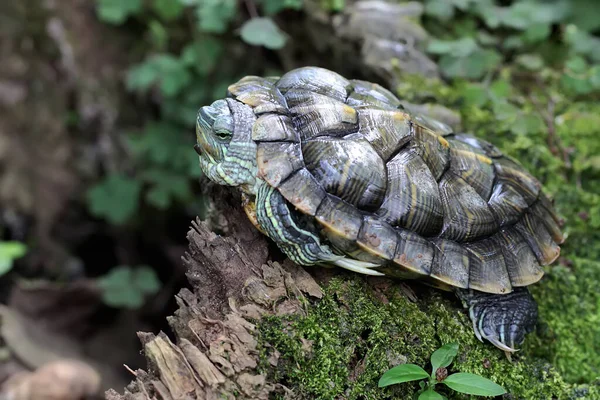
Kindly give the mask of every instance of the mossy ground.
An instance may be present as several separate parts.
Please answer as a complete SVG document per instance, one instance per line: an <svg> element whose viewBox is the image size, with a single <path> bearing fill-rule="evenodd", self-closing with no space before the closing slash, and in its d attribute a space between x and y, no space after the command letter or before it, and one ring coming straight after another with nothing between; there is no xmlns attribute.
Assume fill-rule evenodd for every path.
<svg viewBox="0 0 600 400"><path fill-rule="evenodd" d="M467 315L453 296L416 284L410 284L418 296L417 302L400 293L377 293L360 277L347 275L334 279L325 289L325 297L303 317L272 317L259 323L260 338L267 353L276 348L281 354L278 367L271 377L311 399L409 399L419 388L414 382L383 389L377 387L378 378L393 365L402 362L415 363L427 369L431 353L443 344L453 342L460 343L459 355L449 370L478 373L502 385L509 391L507 398L522 399L600 399L600 241L600 104L562 95L553 75L549 75L543 84L517 90L511 70L506 70L495 81L477 85L457 81L450 86L440 82L404 79L395 91L408 101L441 103L460 112L465 130L488 140L519 161L543 182L545 191L554 197L557 209L565 221L564 229L568 237L558 262L545 269L546 274L542 281L530 288L538 303L540 316L537 331L528 336L522 350L510 361L497 349L476 339ZM450 391L445 391L449 398L461 398Z"/></svg>
<svg viewBox="0 0 600 400"><path fill-rule="evenodd" d="M377 387L378 378L393 365L406 362L428 367L430 354L443 344L453 342L460 343L459 354L449 371L471 372L487 377L504 386L514 399L541 399L600 398L600 386L572 384L568 380L570 374L562 374L545 359L534 354L543 345L544 339L532 340L512 362L491 345L479 342L474 335L467 315L453 296L419 285L412 285L418 294L418 301L413 301L394 286L382 292L376 291L360 277L346 275L335 279L327 286L324 298L304 317L272 317L259 323L260 337L267 355L275 349L282 354L276 371L271 371L272 378L304 394L306 398L325 399L343 398L348 399L408 399L420 389L416 383L409 383L383 389ZM582 373L590 373L591 368L578 365L590 361L584 350L575 344L570 362L560 366L570 368L571 363ZM461 398L447 391L449 398ZM554 353L564 350L558 345ZM565 341L569 343L575 339L569 337Z"/></svg>

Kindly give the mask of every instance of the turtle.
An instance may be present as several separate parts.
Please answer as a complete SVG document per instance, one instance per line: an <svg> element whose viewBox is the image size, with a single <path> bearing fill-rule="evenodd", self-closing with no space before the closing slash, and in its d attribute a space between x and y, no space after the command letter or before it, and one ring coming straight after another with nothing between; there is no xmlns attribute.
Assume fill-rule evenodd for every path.
<svg viewBox="0 0 600 400"><path fill-rule="evenodd" d="M541 184L514 159L504 154L493 144L426 116L407 111L400 99L379 84L357 79L348 79L333 71L318 67L303 67L291 70L280 77L247 76L229 86L225 97L199 109L196 122L196 150L203 173L215 183L240 189L245 212L256 227L271 239L288 258L299 265L338 267L366 275L419 280L430 286L455 293L468 311L475 334L480 341L486 340L508 354L516 351L537 323L537 306L527 287L542 279L544 266L556 261L564 238L560 218Z"/></svg>

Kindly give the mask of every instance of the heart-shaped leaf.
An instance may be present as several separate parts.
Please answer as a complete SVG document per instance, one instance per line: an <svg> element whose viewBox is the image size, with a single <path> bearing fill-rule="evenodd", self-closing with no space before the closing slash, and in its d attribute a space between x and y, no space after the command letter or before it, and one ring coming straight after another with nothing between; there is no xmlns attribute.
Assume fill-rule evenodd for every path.
<svg viewBox="0 0 600 400"><path fill-rule="evenodd" d="M252 18L243 25L240 33L243 40L247 43L253 45L261 45L270 49L280 49L285 45L286 39L285 35L273 21L271 18L259 17L261 18Z"/></svg>

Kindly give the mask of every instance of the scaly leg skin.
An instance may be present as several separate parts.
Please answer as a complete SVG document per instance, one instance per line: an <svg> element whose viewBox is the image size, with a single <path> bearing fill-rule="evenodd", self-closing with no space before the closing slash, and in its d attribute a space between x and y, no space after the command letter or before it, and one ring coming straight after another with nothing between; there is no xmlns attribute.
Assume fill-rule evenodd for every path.
<svg viewBox="0 0 600 400"><path fill-rule="evenodd" d="M515 288L513 292L506 294L492 294L471 290L456 290L458 296L469 310L469 314L472 321L475 333L479 340L486 339L500 349L504 351L510 360L510 353L517 351L516 347L520 346L524 342L525 335L533 331L537 320L537 305L527 288Z"/></svg>
<svg viewBox="0 0 600 400"><path fill-rule="evenodd" d="M308 226L299 226L299 218L295 217L287 202L277 190L262 182L257 185L255 205L256 221L264 233L273 240L284 253L295 263L306 266L321 264L331 264L360 273L379 276L385 274L369 269L379 266L371 263L355 260L334 254L328 246L321 244L319 237L315 229Z"/></svg>

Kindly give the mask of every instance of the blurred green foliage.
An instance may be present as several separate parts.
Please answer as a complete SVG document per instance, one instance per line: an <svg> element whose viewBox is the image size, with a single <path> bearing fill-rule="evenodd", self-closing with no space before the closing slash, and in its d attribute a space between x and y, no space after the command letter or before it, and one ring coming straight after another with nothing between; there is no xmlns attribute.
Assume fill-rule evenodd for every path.
<svg viewBox="0 0 600 400"><path fill-rule="evenodd" d="M27 248L25 244L17 241L0 241L0 276L4 275L12 269L14 260L24 256L27 252Z"/></svg>
<svg viewBox="0 0 600 400"><path fill-rule="evenodd" d="M132 309L141 307L147 297L155 294L160 290L161 284L153 269L147 266L138 266L134 268L127 266L117 266L111 270L108 274L97 279L97 285L101 289L103 302L109 306L121 308L128 308Z"/></svg>

